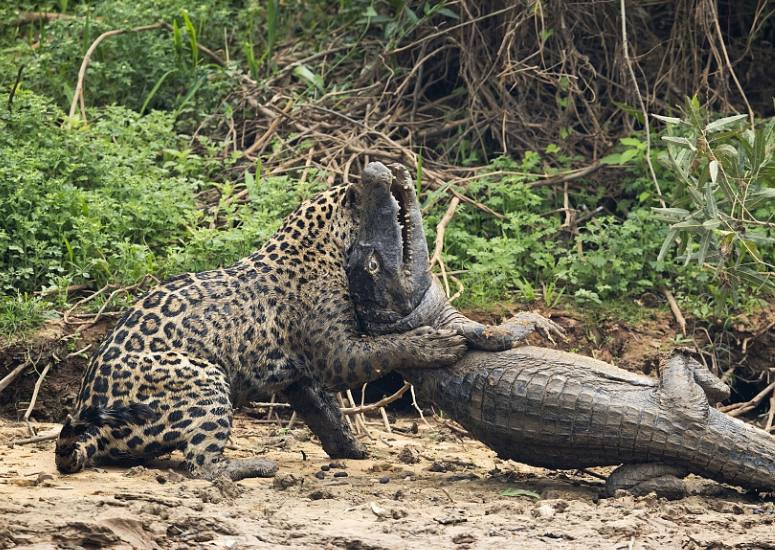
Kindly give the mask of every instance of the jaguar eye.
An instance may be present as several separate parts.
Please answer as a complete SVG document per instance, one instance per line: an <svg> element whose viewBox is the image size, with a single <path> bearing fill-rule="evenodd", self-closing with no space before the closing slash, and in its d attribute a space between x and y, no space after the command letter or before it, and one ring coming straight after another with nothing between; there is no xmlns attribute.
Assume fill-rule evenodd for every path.
<svg viewBox="0 0 775 550"><path fill-rule="evenodd" d="M374 274L378 272L380 268L379 262L376 257L375 255L372 255L369 260L368 264L367 265L367 269L370 273Z"/></svg>

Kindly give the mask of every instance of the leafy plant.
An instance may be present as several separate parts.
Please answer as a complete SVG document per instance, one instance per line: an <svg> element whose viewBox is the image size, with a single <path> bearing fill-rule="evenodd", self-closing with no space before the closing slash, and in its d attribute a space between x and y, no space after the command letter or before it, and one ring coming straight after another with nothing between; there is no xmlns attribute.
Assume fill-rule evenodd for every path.
<svg viewBox="0 0 775 550"><path fill-rule="evenodd" d="M688 101L681 118L652 115L668 125L670 134L661 138L668 144L664 160L674 171L678 180L669 208L653 208L661 219L671 224L657 259L663 260L675 245L679 257L686 264L693 262L711 272L724 289L731 291L742 281L766 293L775 293L775 256L773 249L775 230L775 120L752 128L742 122L746 115L737 115L710 121L694 97Z"/></svg>
<svg viewBox="0 0 775 550"><path fill-rule="evenodd" d="M45 320L56 316L49 305L41 299L24 294L17 294L6 296L0 295L0 336L13 338L21 336L30 330L35 328Z"/></svg>

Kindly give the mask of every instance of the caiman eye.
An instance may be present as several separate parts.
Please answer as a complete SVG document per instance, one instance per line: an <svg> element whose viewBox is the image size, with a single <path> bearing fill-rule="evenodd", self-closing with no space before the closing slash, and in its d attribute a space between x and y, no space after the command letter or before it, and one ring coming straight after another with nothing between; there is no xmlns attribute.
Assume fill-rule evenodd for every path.
<svg viewBox="0 0 775 550"><path fill-rule="evenodd" d="M378 260L375 255L372 255L369 260L368 264L367 265L367 269L370 273L375 274L379 271L380 267L379 261Z"/></svg>

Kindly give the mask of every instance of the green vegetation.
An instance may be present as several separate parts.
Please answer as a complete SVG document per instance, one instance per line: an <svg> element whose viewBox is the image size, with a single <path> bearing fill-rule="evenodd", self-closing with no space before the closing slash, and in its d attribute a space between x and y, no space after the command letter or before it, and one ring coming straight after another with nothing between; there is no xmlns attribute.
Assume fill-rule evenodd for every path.
<svg viewBox="0 0 775 550"><path fill-rule="evenodd" d="M274 231L286 214L338 172L307 161L281 172L265 170L264 161L292 148L312 160L314 137L299 138L298 128L270 137L255 159L240 152L259 137L243 129L253 123L244 100L246 79L254 79L258 90L285 77L283 92L297 105L313 105L330 94L354 102L358 82L343 80L341 74L387 74L388 67L376 67L359 45L365 39L389 52L432 25L460 20L458 12L443 3L340 1L338 9L325 2L202 2L138 0L131 3L108 0L74 4L26 1L0 8L0 88L0 178L0 334L11 335L28 330L77 301L66 289L131 286L150 275L158 278L225 265L251 252ZM652 151L667 208L661 208L645 163L645 136L641 131L622 138L617 148L602 160L613 176L580 178L569 182L567 201L575 217L568 222L562 187L537 185L547 176L586 162L571 146L573 130L563 125L556 142L504 157L464 134L443 144L445 159L461 165L486 165L463 183L421 188L429 241L448 204L450 185L503 218L462 202L445 234L444 266L465 288L459 304L483 306L515 299L613 311L649 292L670 288L683 306L702 319L755 309L772 292L775 165L775 125L762 121L752 133L744 120L711 121L719 118L702 112L694 100L680 120L667 119L666 140ZM161 21L170 26L107 38L94 52L85 82L86 119L67 116L85 51L101 33L115 29L127 30ZM320 67L312 61L289 65L329 47L329 36L336 36L336 54ZM437 123L461 117L463 91L459 86L447 91L455 109ZM558 106L568 107L568 81L559 87ZM129 298L119 296L112 305L120 308ZM400 60L392 59L392 70L401 72Z"/></svg>

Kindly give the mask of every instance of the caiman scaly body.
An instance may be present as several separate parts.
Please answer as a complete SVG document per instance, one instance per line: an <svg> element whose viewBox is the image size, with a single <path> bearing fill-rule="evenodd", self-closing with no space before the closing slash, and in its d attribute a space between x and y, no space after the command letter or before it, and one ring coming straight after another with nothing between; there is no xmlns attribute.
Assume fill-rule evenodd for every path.
<svg viewBox="0 0 775 550"><path fill-rule="evenodd" d="M370 272L365 265L367 255L353 253L347 267L350 292L363 330L376 335L407 331L423 326L452 329L466 337L471 347L493 352L470 351L453 366L443 369L401 369L402 374L423 394L502 457L541 467L570 469L623 464L607 479L608 494L622 487L638 494L655 490L667 496L681 496L684 487L681 478L689 472L756 490L775 491L775 439L766 432L711 408L712 404L729 396L729 388L691 357L678 354L661 364L659 381L584 356L529 346L508 349L535 328L556 332L556 326L536 314L523 314L499 327L487 327L466 318L450 305L439 283L426 268L420 272ZM427 254L427 246L415 248L415 254ZM394 246L389 240L372 240ZM355 249L364 244L356 240Z"/></svg>

